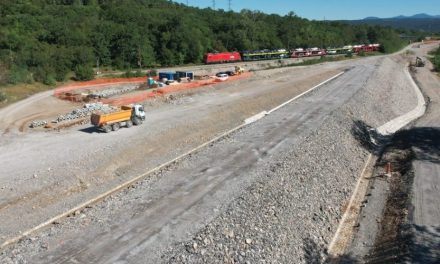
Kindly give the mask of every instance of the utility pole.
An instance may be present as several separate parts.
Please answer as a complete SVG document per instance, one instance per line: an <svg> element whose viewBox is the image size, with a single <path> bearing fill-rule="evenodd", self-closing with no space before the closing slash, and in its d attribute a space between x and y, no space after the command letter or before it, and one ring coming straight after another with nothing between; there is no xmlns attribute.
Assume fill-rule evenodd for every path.
<svg viewBox="0 0 440 264"><path fill-rule="evenodd" d="M228 0L229 11L231 11L232 1L233 0Z"/></svg>
<svg viewBox="0 0 440 264"><path fill-rule="evenodd" d="M187 0L186 3L187 6L189 6L189 0Z"/></svg>
<svg viewBox="0 0 440 264"><path fill-rule="evenodd" d="M212 1L213 9L214 11L216 8L216 1L214 0Z"/></svg>

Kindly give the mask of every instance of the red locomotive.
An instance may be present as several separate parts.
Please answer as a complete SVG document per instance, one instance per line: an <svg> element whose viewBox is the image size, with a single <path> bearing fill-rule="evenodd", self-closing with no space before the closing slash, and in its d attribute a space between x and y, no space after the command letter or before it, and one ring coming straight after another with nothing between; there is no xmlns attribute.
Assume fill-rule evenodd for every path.
<svg viewBox="0 0 440 264"><path fill-rule="evenodd" d="M204 58L204 62L207 64L218 63L237 62L242 61L241 56L239 52L223 52L221 53L209 53L205 54Z"/></svg>

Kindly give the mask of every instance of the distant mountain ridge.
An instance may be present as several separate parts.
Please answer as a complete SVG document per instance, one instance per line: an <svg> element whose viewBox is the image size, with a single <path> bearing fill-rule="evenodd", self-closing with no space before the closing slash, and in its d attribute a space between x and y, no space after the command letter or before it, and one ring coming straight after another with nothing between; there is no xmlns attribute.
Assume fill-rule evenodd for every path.
<svg viewBox="0 0 440 264"><path fill-rule="evenodd" d="M421 13L410 16L404 16L402 15L390 18L381 18L373 16L370 16L360 20L346 20L342 22L344 22L355 25L366 24L371 25L386 26L398 29L416 30L417 31L432 33L440 33L440 15L430 15L425 13Z"/></svg>
<svg viewBox="0 0 440 264"><path fill-rule="evenodd" d="M424 13L419 13L421 14L416 14L412 16L408 16L400 15L395 17L387 18L381 18L373 16L367 17L362 20L381 20L400 19L440 19L440 15L431 15Z"/></svg>

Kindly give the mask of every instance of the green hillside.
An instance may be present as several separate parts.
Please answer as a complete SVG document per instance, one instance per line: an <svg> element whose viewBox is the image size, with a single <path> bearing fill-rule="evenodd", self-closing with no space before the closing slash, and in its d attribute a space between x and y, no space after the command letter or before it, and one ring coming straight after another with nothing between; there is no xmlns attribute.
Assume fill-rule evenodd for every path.
<svg viewBox="0 0 440 264"><path fill-rule="evenodd" d="M81 80L93 78L93 68L98 65L119 69L132 69L185 64L202 62L203 54L208 51L221 51L287 48L319 46L339 46L351 43L383 43L385 52L391 52L403 46L397 32L391 29L365 25L349 25L337 22L325 22L311 21L298 17L292 12L287 16L271 15L243 9L240 13L193 8L163 0L1 0L0 5L0 83L41 82L49 84L64 80L73 72L76 79Z"/></svg>

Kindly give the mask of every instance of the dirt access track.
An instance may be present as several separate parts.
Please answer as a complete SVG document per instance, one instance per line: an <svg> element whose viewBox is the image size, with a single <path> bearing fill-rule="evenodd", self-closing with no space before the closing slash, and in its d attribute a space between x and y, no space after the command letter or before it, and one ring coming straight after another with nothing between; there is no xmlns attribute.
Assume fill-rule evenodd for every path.
<svg viewBox="0 0 440 264"><path fill-rule="evenodd" d="M310 180L295 176L305 187L297 187L288 192L302 196L313 208L301 207L295 208L296 225L309 225L299 229L298 233L313 229L312 216L306 216L317 208L329 208L331 214L315 223L322 243L329 240L334 232L346 201L363 166L367 153L354 143L349 134L350 120L367 118L379 125L411 109L416 104L404 72L406 61L401 55L392 55L301 67L275 69L255 72L252 78L205 88L166 100L145 103L147 118L144 125L107 134L97 132L88 125L78 126L59 131L20 133L8 126L3 127L0 145L2 166L0 174L0 242L4 246L0 258L4 263L81 263L85 262L108 263L123 261L130 263L157 263L157 261L210 263L218 254L213 250L198 251L202 242L190 242L189 247L178 245L194 237L204 237L197 234L217 222L228 223L241 205L231 206L245 194L259 193L250 190L261 173L275 164L285 164L280 160L300 160L294 165L304 168L314 167L321 180ZM145 176L143 181L103 201L71 213L68 218L53 220L57 225L38 230L16 244L14 239L45 222L181 155L237 126L255 115L263 118L200 150L151 174ZM268 259L285 263L292 255L283 257L274 251L254 251L254 255L243 253L254 243L252 238L234 235L234 227L227 230L219 229L202 241L206 246L221 237L240 240L245 245L228 245L233 254L220 255L221 262L244 262L246 256L253 261L267 254ZM65 103L41 94L0 111L0 118L14 125L14 115L19 112L33 114L32 101L46 97L48 109L52 99L63 108ZM308 149L303 156L313 155L334 169L323 175L317 167L319 163L285 156L293 151ZM391 103L380 111L370 106L400 93ZM303 252L301 244L294 244L302 238L292 238L290 255ZM269 169L274 178L285 179L297 174L282 174L283 170ZM279 109L279 105L307 91L315 86L316 89ZM322 197L322 192L326 192L328 205L323 207L314 201ZM262 209L276 210L277 204L264 204L265 198L260 198ZM338 182L328 182L327 192L314 184L326 182L335 178ZM274 243L274 231L264 237L266 244ZM323 133L329 137L320 136L324 141L308 139L317 133ZM347 104L352 104L344 115L338 115ZM340 77L318 87L323 82L337 75ZM246 224L235 225L237 234ZM317 146L302 147L307 141ZM271 223L273 227L283 228L281 224ZM345 146L344 151L336 151L340 145ZM189 253L194 255L188 260L184 255ZM277 212L281 217L289 210ZM336 193L328 193L334 187ZM270 217L278 215L274 210ZM346 155L338 159L335 155ZM304 263L308 259L298 258Z"/></svg>

